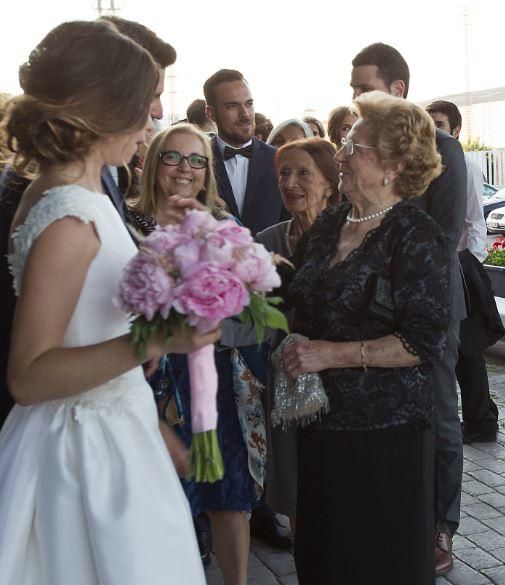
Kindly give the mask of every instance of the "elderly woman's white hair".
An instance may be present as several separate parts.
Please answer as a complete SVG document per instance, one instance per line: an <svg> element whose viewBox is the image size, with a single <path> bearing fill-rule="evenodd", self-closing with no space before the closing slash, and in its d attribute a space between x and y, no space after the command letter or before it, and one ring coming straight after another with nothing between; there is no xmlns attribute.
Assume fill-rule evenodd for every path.
<svg viewBox="0 0 505 585"><path fill-rule="evenodd" d="M295 118L291 118L282 122L276 126L274 128L268 137L266 144L272 144L275 140L278 134L282 132L286 127L291 126L296 126L300 128L303 132L306 138L313 138L314 135L312 130L308 124L304 122L300 119Z"/></svg>

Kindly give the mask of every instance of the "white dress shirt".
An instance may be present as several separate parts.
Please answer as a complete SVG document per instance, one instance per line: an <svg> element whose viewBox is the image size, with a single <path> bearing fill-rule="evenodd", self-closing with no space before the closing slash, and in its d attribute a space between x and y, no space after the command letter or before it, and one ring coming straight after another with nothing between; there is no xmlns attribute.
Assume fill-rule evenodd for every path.
<svg viewBox="0 0 505 585"><path fill-rule="evenodd" d="M249 167L249 159L241 155L237 155L223 162L230 182L239 213L242 215ZM226 146L227 146L233 149L235 148L223 141L221 137L217 134L217 145L224 160L224 151ZM241 146L245 147L251 144L252 144L252 139Z"/></svg>
<svg viewBox="0 0 505 585"><path fill-rule="evenodd" d="M487 230L483 212L483 203L482 199L483 187L483 176L482 171L477 163L472 159L465 155L465 159L467 167L467 207L465 221L461 238L458 247L458 252L467 248L481 263L488 256L486 242Z"/></svg>

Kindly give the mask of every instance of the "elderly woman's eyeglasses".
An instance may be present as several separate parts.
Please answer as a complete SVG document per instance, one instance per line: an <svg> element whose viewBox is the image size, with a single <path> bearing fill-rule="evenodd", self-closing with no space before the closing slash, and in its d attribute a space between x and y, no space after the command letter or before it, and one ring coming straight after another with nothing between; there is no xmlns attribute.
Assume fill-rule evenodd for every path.
<svg viewBox="0 0 505 585"><path fill-rule="evenodd" d="M354 150L357 146L359 148L370 149L376 149L376 147L368 145L364 145L356 143L354 143L352 139L349 139L344 136L341 140L341 147L343 150L344 155L350 156L354 154Z"/></svg>
<svg viewBox="0 0 505 585"><path fill-rule="evenodd" d="M189 165L189 166L195 169L202 169L208 167L208 158L205 156L193 153L187 156L182 155L179 151L173 150L164 151L159 154L159 157L162 164L168 166L178 166L186 159Z"/></svg>

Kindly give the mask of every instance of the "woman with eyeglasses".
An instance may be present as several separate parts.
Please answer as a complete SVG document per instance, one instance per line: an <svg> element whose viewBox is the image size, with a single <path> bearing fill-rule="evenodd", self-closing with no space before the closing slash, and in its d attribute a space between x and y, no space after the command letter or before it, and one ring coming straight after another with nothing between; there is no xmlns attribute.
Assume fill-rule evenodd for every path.
<svg viewBox="0 0 505 585"><path fill-rule="evenodd" d="M207 136L190 124L177 124L157 134L152 141L144 158L139 197L128 204L137 221L139 229L147 234L156 226L177 223L183 218L188 208L199 208L203 206L211 211L217 219L228 217L224 202L219 198L212 166L212 149Z"/></svg>
<svg viewBox="0 0 505 585"><path fill-rule="evenodd" d="M286 347L282 353L284 371L293 380L306 373L318 373L329 400L329 411L320 411L319 419L298 430L298 490L295 558L300 585L434 585L433 509L433 449L431 369L442 354L449 320L448 294L449 256L441 229L412 199L422 194L430 182L442 172L441 159L436 150L434 125L428 115L415 104L375 91L358 97L353 106L358 118L335 157L340 165L340 187L349 201L325 209L300 241L293 259L297 268L288 289L288 301L295 307L294 331L308 337Z"/></svg>
<svg viewBox="0 0 505 585"><path fill-rule="evenodd" d="M196 519L204 512L208 513L212 530L213 546L226 585L246 585L249 548L249 525L246 513L251 510L259 494L256 484L249 469L249 451L243 437L242 424L247 424L246 418L236 402L236 386L235 382L238 350L234 349L233 327L227 327L225 321L221 341L215 354L219 380L218 395L218 438L226 472L222 480L214 483L198 483L181 479L193 514ZM149 232L154 226L179 223L188 209L209 209L217 219L231 218L218 194L213 169L213 158L210 140L203 132L189 124L178 124L156 135L148 149L144 162L139 199L133 203L132 208L144 232ZM191 412L188 369L186 356L171 354L162 363L161 367L151 381L161 417L173 426L185 446L174 444L173 436L167 435L166 439L170 451L177 460L180 476L186 478L187 450L191 442ZM259 384L257 388L259 401Z"/></svg>

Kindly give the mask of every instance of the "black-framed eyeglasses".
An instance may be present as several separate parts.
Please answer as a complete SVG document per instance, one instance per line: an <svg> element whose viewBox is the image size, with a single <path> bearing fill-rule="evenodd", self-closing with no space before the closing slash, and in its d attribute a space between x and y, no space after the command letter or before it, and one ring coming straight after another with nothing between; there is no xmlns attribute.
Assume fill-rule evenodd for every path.
<svg viewBox="0 0 505 585"><path fill-rule="evenodd" d="M355 147L367 149L376 149L376 147L368 145L364 145L353 142L354 140L343 137L341 140L341 147L345 155L350 156L354 154Z"/></svg>
<svg viewBox="0 0 505 585"><path fill-rule="evenodd" d="M195 169L200 169L207 168L209 159L205 156L193 153L187 156L182 155L179 151L173 150L164 151L159 154L159 158L162 164L169 166L178 166L185 160L188 162L189 166Z"/></svg>

